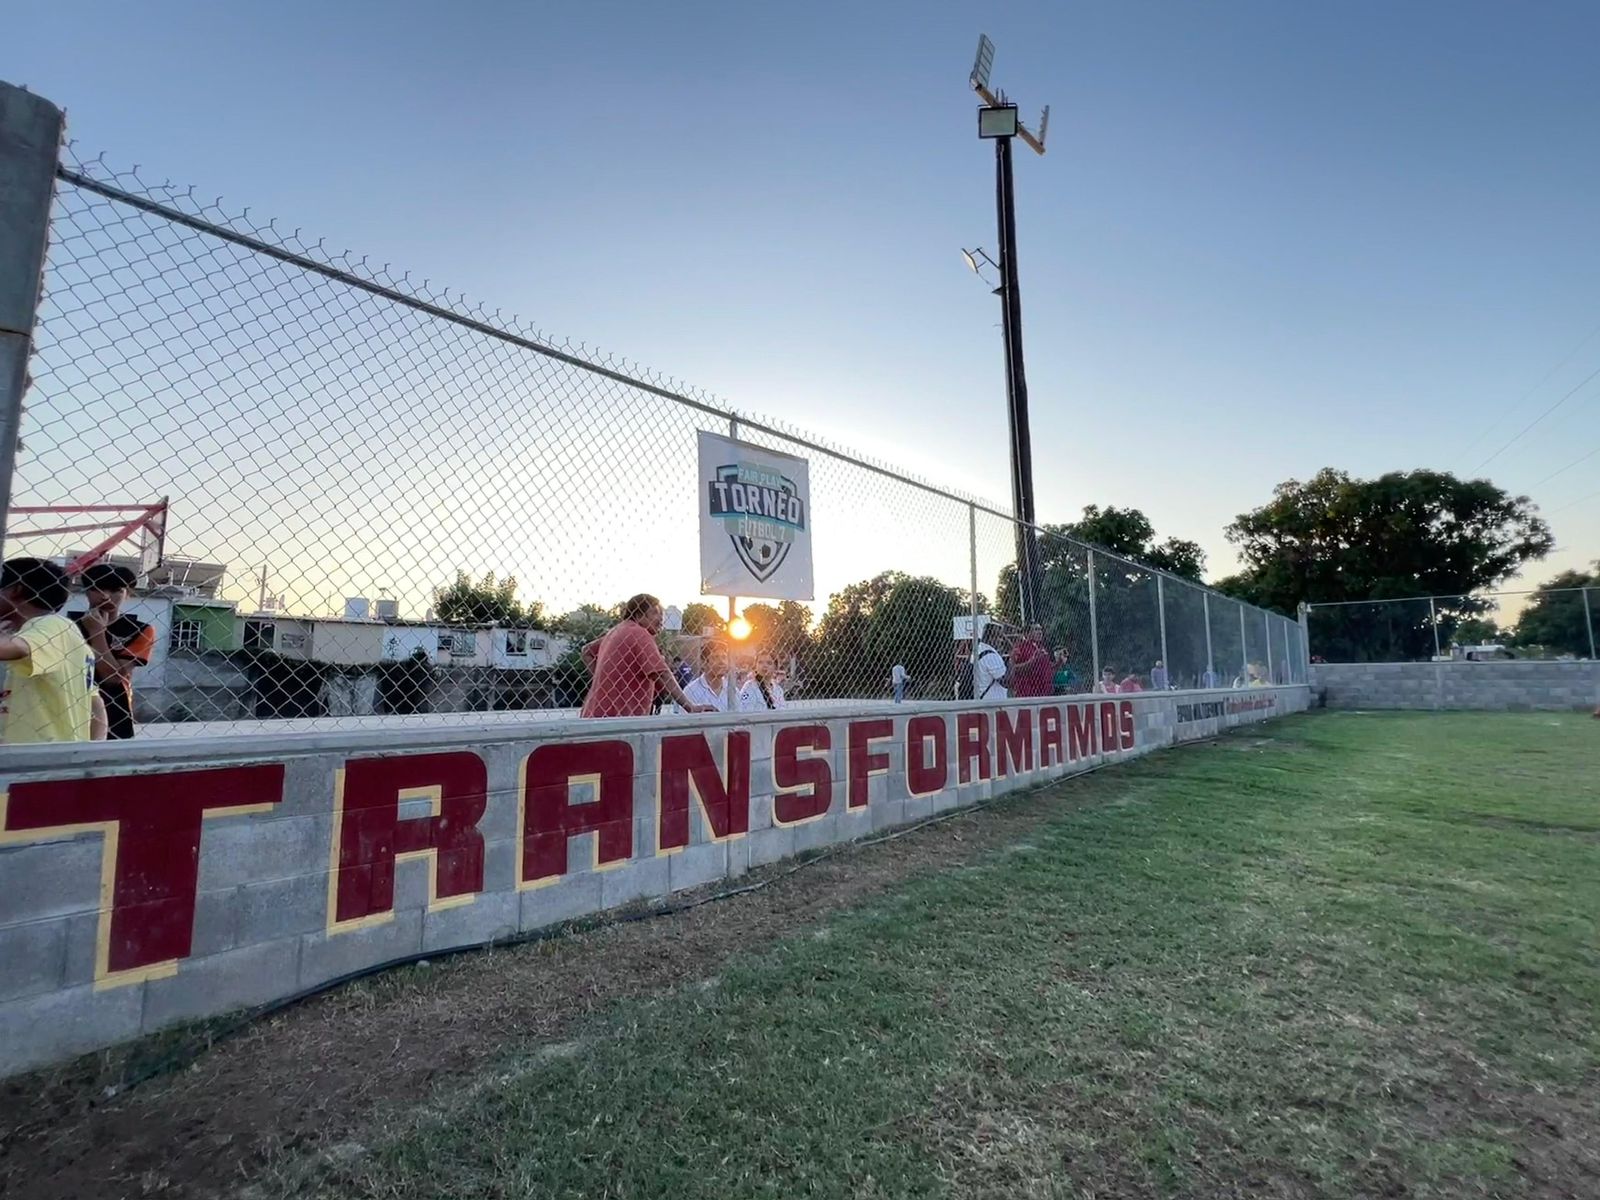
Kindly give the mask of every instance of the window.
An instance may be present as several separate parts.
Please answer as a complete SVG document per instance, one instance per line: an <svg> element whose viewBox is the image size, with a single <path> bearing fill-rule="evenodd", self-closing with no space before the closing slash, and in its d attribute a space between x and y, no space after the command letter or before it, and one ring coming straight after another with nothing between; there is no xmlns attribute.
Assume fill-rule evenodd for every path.
<svg viewBox="0 0 1600 1200"><path fill-rule="evenodd" d="M244 626L242 640L242 647L247 650L272 650L274 645L275 625L273 621L247 620Z"/></svg>
<svg viewBox="0 0 1600 1200"><path fill-rule="evenodd" d="M203 626L198 620L181 619L174 622L171 629L171 648L175 651L187 651L198 652L203 649Z"/></svg>
<svg viewBox="0 0 1600 1200"><path fill-rule="evenodd" d="M505 634L506 642L505 652L507 656L525 656L528 652L528 634L526 630L507 630Z"/></svg>

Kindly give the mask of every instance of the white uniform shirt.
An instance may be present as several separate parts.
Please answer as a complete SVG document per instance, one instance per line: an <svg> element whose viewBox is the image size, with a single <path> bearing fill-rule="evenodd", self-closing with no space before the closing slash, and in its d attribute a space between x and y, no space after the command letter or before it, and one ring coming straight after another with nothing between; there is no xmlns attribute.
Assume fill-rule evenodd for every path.
<svg viewBox="0 0 1600 1200"><path fill-rule="evenodd" d="M728 711L727 696L727 688L728 680L726 675L719 684L713 687L702 674L697 676L684 686L685 697L692 703L710 706L718 712ZM737 694L734 700L737 706L738 699Z"/></svg>
<svg viewBox="0 0 1600 1200"><path fill-rule="evenodd" d="M1001 681L1006 675L1006 663L997 651L985 643L979 642L973 665L973 694L976 699L987 701L1003 700L1008 698L1008 689Z"/></svg>
<svg viewBox="0 0 1600 1200"><path fill-rule="evenodd" d="M764 711L768 709L768 705L762 694L760 685L753 675L739 691L738 698L740 711ZM781 683L769 678L766 685L771 697L771 709L783 709L786 703L785 696Z"/></svg>

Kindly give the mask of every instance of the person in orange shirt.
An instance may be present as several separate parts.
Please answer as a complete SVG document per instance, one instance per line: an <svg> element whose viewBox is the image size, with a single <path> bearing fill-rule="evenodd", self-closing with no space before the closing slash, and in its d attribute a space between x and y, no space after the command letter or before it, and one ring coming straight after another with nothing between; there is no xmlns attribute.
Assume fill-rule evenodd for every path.
<svg viewBox="0 0 1600 1200"><path fill-rule="evenodd" d="M606 634L582 647L582 658L591 673L591 684L580 715L587 718L650 716L658 693L664 693L688 713L714 711L711 706L690 702L654 639L661 628L664 614L658 598L641 593L624 602L621 621Z"/></svg>
<svg viewBox="0 0 1600 1200"><path fill-rule="evenodd" d="M134 737L132 674L138 667L149 663L154 648L156 633L152 626L120 611L137 579L132 570L109 563L98 563L85 569L81 577L89 608L78 620L79 629L95 656L95 677L107 711L109 739L129 739Z"/></svg>

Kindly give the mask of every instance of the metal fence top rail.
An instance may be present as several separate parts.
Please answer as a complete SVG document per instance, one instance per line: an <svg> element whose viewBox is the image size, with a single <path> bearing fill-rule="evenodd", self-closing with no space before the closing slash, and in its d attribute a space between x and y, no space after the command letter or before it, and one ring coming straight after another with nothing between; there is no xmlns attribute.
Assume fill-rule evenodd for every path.
<svg viewBox="0 0 1600 1200"><path fill-rule="evenodd" d="M559 346L532 331L522 332L479 304L464 310L453 306L448 287L433 297L428 281L414 284L406 272L394 278L387 264L376 274L362 274L368 259L354 258L348 250L334 257L323 250L323 242L307 243L298 234L281 235L272 219L264 227L250 221L248 207L235 217L222 210L220 197L209 205L195 198L195 188L180 189L169 182L151 186L138 177L138 166L125 173L106 167L104 154L94 159L81 159L70 141L63 147L65 160L56 167L58 180L105 198L469 330L723 420L753 429L966 507L1084 549L1113 562L1202 591L1264 613L1272 611L1223 594L1211 586L1018 518L997 505L906 473L774 419L754 416L723 404L714 397L638 366L568 340ZM102 167L111 178L98 178L89 172ZM458 292L454 305L465 306L465 297Z"/></svg>
<svg viewBox="0 0 1600 1200"><path fill-rule="evenodd" d="M1376 605L1440 599L1481 598L1528 595L1549 595L1600 590L1595 586L1566 588L1539 588L1512 590L1444 593L1323 602L1307 602L1308 609L1361 605Z"/></svg>

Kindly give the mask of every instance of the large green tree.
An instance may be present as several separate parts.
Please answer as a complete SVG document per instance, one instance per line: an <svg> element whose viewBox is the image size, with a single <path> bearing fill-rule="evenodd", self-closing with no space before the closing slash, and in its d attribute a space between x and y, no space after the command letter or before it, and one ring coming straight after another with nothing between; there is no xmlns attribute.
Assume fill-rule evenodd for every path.
<svg viewBox="0 0 1600 1200"><path fill-rule="evenodd" d="M810 612L803 604L790 600L783 600L776 606L762 603L750 604L741 613L751 625L751 642L781 658L804 654L809 640Z"/></svg>
<svg viewBox="0 0 1600 1200"><path fill-rule="evenodd" d="M1463 480L1449 473L1423 469L1390 473L1368 481L1328 467L1306 481L1291 480L1277 486L1271 502L1243 515L1227 528L1227 538L1238 546L1244 569L1217 584L1223 590L1260 606L1291 612L1302 602L1368 601L1421 596L1453 597L1435 603L1440 645L1448 642L1457 622L1484 611L1468 594L1492 588L1552 549L1551 531L1526 497L1513 497L1486 480ZM1433 635L1427 603L1407 605L1354 604L1314 613L1312 652L1333 661L1427 659L1433 652Z"/></svg>
<svg viewBox="0 0 1600 1200"><path fill-rule="evenodd" d="M1037 539L1041 578L1039 618L1050 650L1065 649L1080 686L1087 686L1093 674L1094 652L1090 639L1088 558L1084 544L1109 553L1095 557L1094 593L1101 666L1111 666L1118 674L1147 672L1161 655L1161 629L1156 575L1138 563L1198 582L1202 579L1205 557L1198 544L1176 537L1157 543L1153 525L1139 509L1089 505L1076 523L1045 526ZM1168 651L1184 678L1204 668L1204 624L1197 615L1191 622L1168 621ZM1017 625L1022 619L1017 567L1013 562L1002 568L997 589L996 612L1001 619ZM1179 606L1187 590L1173 584L1168 604Z"/></svg>
<svg viewBox="0 0 1600 1200"><path fill-rule="evenodd" d="M438 619L446 624L477 625L497 624L505 626L532 628L545 628L543 605L536 601L524 604L517 599L518 581L510 576L500 580L490 571L475 581L467 572L458 571L453 583L434 590L434 608Z"/></svg>
<svg viewBox="0 0 1600 1200"><path fill-rule="evenodd" d="M1593 572L1567 571L1556 575L1541 585L1516 622L1515 641L1517 645L1586 658L1594 653L1595 639L1600 639L1600 561L1596 561ZM1589 589L1586 607L1584 589Z"/></svg>
<svg viewBox="0 0 1600 1200"><path fill-rule="evenodd" d="M905 666L923 696L953 696L954 667L954 617L971 611L970 593L933 579L889 571L848 586L831 597L802 661L809 695L880 697L888 695L891 669L897 662ZM980 596L979 610L986 611Z"/></svg>

